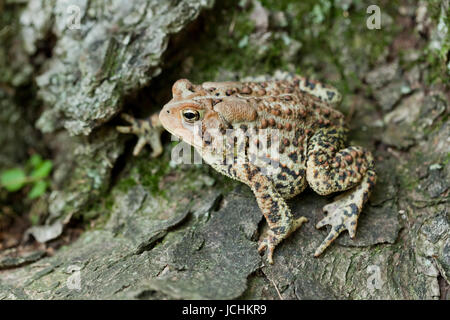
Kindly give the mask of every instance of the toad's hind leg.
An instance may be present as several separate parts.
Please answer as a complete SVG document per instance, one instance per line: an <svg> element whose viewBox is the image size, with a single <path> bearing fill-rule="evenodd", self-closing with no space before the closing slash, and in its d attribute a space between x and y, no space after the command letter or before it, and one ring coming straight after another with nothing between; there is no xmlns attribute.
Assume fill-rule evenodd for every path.
<svg viewBox="0 0 450 320"><path fill-rule="evenodd" d="M329 85L321 83L321 82L297 75L294 77L299 80L298 85L300 89L309 93L323 101L328 102L331 106L335 107L339 105L342 99L342 96L339 91L335 88Z"/></svg>
<svg viewBox="0 0 450 320"><path fill-rule="evenodd" d="M307 180L311 187L318 193L322 195L330 194L334 192L348 190L334 199L336 201L323 207L323 211L327 213L326 217L317 223L316 228L320 228L326 225L331 225L332 229L326 238L317 249L314 255L317 257L337 238L342 231L348 230L351 238L355 237L357 225L358 217L374 186L376 181L376 174L374 170L374 162L371 153L360 147L349 147L336 151L342 144L339 132L335 134L332 132L320 132L313 137L311 141L311 148L308 152L307 173Z"/></svg>
<svg viewBox="0 0 450 320"><path fill-rule="evenodd" d="M298 86L300 90L308 93L329 104L334 107L338 106L342 100L342 96L338 90L330 85L322 83L316 80L296 74L287 72L278 71L271 77L269 77L265 80L286 80L293 81Z"/></svg>

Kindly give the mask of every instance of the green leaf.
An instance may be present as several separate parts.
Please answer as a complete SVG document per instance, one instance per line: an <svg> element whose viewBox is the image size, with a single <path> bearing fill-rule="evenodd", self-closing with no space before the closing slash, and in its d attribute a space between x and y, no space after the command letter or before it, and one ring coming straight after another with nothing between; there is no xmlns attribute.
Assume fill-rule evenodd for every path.
<svg viewBox="0 0 450 320"><path fill-rule="evenodd" d="M43 162L42 158L39 154L33 154L28 161L28 164L34 168L37 168L40 164L41 166L42 160Z"/></svg>
<svg viewBox="0 0 450 320"><path fill-rule="evenodd" d="M1 173L0 178L0 184L5 187L8 191L13 192L18 190L22 188L26 181L26 177L25 173L22 169L18 168L14 168L14 169L7 170Z"/></svg>
<svg viewBox="0 0 450 320"><path fill-rule="evenodd" d="M48 184L47 182L43 180L38 180L40 181L35 182L32 188L28 194L28 198L30 199L34 199L44 194L48 186Z"/></svg>
<svg viewBox="0 0 450 320"><path fill-rule="evenodd" d="M33 170L31 174L31 178L36 179L40 179L44 178L48 176L52 169L52 161L50 160L46 160L40 164L37 168Z"/></svg>

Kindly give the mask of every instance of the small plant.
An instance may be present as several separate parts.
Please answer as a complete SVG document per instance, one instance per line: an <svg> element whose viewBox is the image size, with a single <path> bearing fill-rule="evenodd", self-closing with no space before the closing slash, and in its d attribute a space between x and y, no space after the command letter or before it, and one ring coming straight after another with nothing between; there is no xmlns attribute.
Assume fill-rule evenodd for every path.
<svg viewBox="0 0 450 320"><path fill-rule="evenodd" d="M20 190L26 185L33 185L26 196L30 199L34 199L44 194L50 184L48 178L53 166L52 160L43 160L41 156L37 154L33 154L27 162L25 168L15 168L2 171L0 175L0 186L5 188L8 192L14 192Z"/></svg>

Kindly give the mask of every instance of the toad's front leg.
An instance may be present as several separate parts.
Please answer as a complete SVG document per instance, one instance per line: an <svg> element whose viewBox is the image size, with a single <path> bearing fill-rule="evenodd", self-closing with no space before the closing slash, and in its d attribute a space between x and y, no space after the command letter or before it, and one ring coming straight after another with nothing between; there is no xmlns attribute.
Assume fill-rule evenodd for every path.
<svg viewBox="0 0 450 320"><path fill-rule="evenodd" d="M273 188L270 187L266 190L271 190L272 193L262 194L254 188L252 188L256 196L257 202L265 217L269 227L268 235L259 243L258 251L262 252L267 248L267 258L269 263L273 265L273 253L276 246L304 223L308 221L305 217L302 216L297 218L293 216L285 201Z"/></svg>
<svg viewBox="0 0 450 320"><path fill-rule="evenodd" d="M120 116L131 125L129 126L117 126L116 128L119 132L124 133L130 133L134 134L138 136L138 141L133 151L133 155L137 156L146 144L149 144L152 148L152 152L151 157L157 157L161 154L163 150L161 142L161 135L164 130L159 120L158 113L154 114L146 119L137 119L127 114L124 113Z"/></svg>
<svg viewBox="0 0 450 320"><path fill-rule="evenodd" d="M331 132L319 132L311 139L311 147L308 152L307 171L307 180L313 190L322 195L330 194L334 192L348 190L334 199L336 201L323 207L324 212L328 213L326 217L317 223L316 228L320 228L326 225L331 225L331 230L327 237L317 249L314 255L317 257L337 238L342 231L348 230L351 238L355 238L358 219L359 215L375 184L376 180L376 174L374 170L374 161L371 153L360 147L350 147L339 150L342 145L341 136L338 129Z"/></svg>
<svg viewBox="0 0 450 320"><path fill-rule="evenodd" d="M266 219L269 229L267 236L261 242L257 251L262 252L267 248L267 258L269 263L273 265L273 253L276 246L304 223L308 221L306 217L295 217L291 212L285 200L274 187L272 181L259 170L251 165L247 165L243 168L245 177L244 182L250 186L256 198L258 205Z"/></svg>

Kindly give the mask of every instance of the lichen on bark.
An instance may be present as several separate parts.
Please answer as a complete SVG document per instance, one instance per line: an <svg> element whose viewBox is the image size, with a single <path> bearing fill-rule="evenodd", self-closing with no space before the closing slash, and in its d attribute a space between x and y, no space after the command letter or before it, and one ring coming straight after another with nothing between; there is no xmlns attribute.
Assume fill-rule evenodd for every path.
<svg viewBox="0 0 450 320"><path fill-rule="evenodd" d="M169 35L179 31L199 14L200 10L211 5L214 1L181 1L177 2L149 0L108 2L79 0L55 1L31 0L21 15L22 34L28 54L33 54L36 50L36 42L50 36L56 38L51 57L36 80L39 90L39 95L48 107L36 124L44 132L52 132L59 128L65 128L71 135L88 134L95 128L109 120L121 110L124 96L145 86L152 78L161 72L161 57L167 47Z"/></svg>

